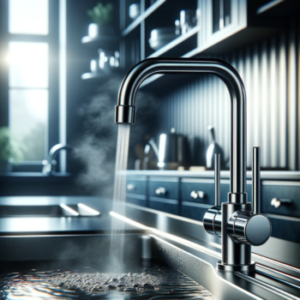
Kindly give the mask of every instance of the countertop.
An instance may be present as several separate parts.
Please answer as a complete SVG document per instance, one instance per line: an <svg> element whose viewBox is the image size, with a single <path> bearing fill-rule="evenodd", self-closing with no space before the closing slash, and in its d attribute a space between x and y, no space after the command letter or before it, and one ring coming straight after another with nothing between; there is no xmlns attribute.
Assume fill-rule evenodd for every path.
<svg viewBox="0 0 300 300"><path fill-rule="evenodd" d="M0 217L0 235L4 236L8 235L27 234L39 234L80 233L102 233L111 230L111 224L112 218L109 214L112 208L112 200L98 197L86 196L25 196L10 196L6 197L0 197L0 205L54 205L63 203L69 205L74 205L79 203L83 203L99 211L101 216L77 217L13 217ZM133 227L126 225L126 229L133 229Z"/></svg>
<svg viewBox="0 0 300 300"><path fill-rule="evenodd" d="M174 176L178 177L201 178L214 178L214 171L208 171L196 172L192 171L160 170L128 170L123 172L124 174L132 176ZM261 179L266 180L291 180L300 181L300 171L261 171ZM230 178L230 171L221 171L221 178L226 179ZM247 179L252 179L252 172L247 170Z"/></svg>

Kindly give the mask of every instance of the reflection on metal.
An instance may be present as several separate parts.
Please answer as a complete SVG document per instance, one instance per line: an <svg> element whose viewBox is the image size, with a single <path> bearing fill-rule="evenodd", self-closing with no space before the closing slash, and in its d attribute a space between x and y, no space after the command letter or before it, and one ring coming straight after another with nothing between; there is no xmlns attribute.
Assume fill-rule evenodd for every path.
<svg viewBox="0 0 300 300"><path fill-rule="evenodd" d="M82 203L78 203L78 210L80 215L83 216L96 216L100 215L100 212Z"/></svg>
<svg viewBox="0 0 300 300"><path fill-rule="evenodd" d="M78 212L74 210L70 207L65 204L60 204L60 207L64 210L65 214L65 215L74 216L78 216L79 214Z"/></svg>
<svg viewBox="0 0 300 300"><path fill-rule="evenodd" d="M234 274L250 282L260 286L270 291L279 296L284 297L284 299L292 299L299 300L299 297L293 295L278 288L274 286L252 277L240 272L235 272Z"/></svg>
<svg viewBox="0 0 300 300"><path fill-rule="evenodd" d="M115 212L111 211L110 214L111 216L123 221L126 223L138 228L141 229L151 232L159 236L165 237L166 238L170 240L183 245L210 255L217 258L221 259L221 255L219 252L209 249L198 244L182 238L166 232L161 231L151 227L148 227L138 222L134 221L131 219L123 216Z"/></svg>
<svg viewBox="0 0 300 300"><path fill-rule="evenodd" d="M225 56L205 55L211 57L223 59L235 67L243 79L247 94L247 129L248 133L247 142L247 148L248 154L254 146L260 146L262 150L262 156L261 167L288 168L287 159L287 97L287 57L289 50L286 44L286 36L282 34L273 37L263 43L261 42ZM227 138L229 134L230 111L228 106L229 96L226 88L220 80L212 76L195 75L195 79L177 88L167 89L168 93L160 100L161 110L161 115L159 119L157 131L164 132L174 126L178 132L189 135L190 139L191 149L205 149L209 146L210 140L207 130L207 125L213 124L218 134L216 138L223 149L225 159L229 157L229 142ZM202 157L198 157L196 152L193 157L197 163L204 163L204 152ZM251 167L251 157L247 156L247 166ZM296 65L292 57L290 60Z"/></svg>

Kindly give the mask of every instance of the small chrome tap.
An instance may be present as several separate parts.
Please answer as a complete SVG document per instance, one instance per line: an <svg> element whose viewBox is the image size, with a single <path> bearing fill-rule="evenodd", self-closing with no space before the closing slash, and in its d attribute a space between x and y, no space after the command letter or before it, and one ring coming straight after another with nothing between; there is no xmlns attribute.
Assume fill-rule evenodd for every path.
<svg viewBox="0 0 300 300"><path fill-rule="evenodd" d="M228 201L224 203L220 207L220 178L219 174L220 158L217 156L216 171L216 206L207 211L205 216L204 225L207 231L221 237L222 241L222 259L218 266L218 270L229 271L236 271L249 272L255 269L255 265L251 260L251 244L260 244L266 240L270 235L271 227L269 220L264 216L257 214L258 205L254 206L254 215L251 211L251 203L247 202L246 183L246 95L243 82L238 73L231 65L221 60L213 59L159 58L152 58L140 62L135 66L131 70L125 77L120 87L115 114L115 122L119 124L134 124L135 114L135 100L137 91L142 82L148 77L155 74L168 73L202 73L213 74L223 80L229 91L231 103L230 132L230 192L228 195ZM255 164L256 168L254 174L255 189L253 195L253 203L258 203L259 195L259 166L258 162L259 154L259 150L255 150ZM257 228L265 233L261 239L255 238L254 234L261 235L256 230Z"/></svg>

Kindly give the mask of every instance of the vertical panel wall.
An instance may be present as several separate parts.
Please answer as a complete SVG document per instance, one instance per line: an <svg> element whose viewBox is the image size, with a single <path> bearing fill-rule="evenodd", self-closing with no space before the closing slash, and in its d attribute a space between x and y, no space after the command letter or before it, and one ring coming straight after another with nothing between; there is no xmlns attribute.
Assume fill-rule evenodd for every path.
<svg viewBox="0 0 300 300"><path fill-rule="evenodd" d="M245 84L247 95L247 126L248 130L247 145L248 154L246 166L251 167L251 150L253 146L260 146L262 150L262 167L278 169L296 169L297 149L296 145L299 134L297 127L297 96L297 55L299 51L295 23L291 24L293 32L290 27L288 33L282 33L224 56L217 56L205 55L205 57L216 57L225 60L233 65L239 72ZM193 157L193 164L203 165L207 147L211 141L207 128L210 124L215 127L217 141L225 151L225 158L229 158L229 137L230 105L228 92L224 84L217 77L198 75L195 79L178 87L171 86L172 90L165 94L161 102L163 106L163 115L159 121L159 132L167 132L173 127L179 132L189 136Z"/></svg>

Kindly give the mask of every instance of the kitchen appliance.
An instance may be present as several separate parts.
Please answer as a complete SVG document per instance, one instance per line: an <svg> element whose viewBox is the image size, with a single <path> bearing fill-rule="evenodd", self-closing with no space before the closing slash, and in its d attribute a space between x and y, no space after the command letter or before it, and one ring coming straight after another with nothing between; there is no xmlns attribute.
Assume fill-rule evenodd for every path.
<svg viewBox="0 0 300 300"><path fill-rule="evenodd" d="M149 142L153 149L157 157L158 161L157 166L161 169L176 169L180 166L186 166L189 162L189 150L187 138L185 135L175 133L175 129L172 127L170 134L160 134L159 139L159 145L158 148L153 138Z"/></svg>
<svg viewBox="0 0 300 300"><path fill-rule="evenodd" d="M213 168L214 164L214 155L216 154L220 154L220 156L221 168L224 164L224 153L222 149L218 143L216 141L215 136L215 132L214 127L210 125L209 127L208 125L208 130L210 133L210 134L212 141L207 150L206 155L206 167L209 169Z"/></svg>
<svg viewBox="0 0 300 300"><path fill-rule="evenodd" d="M152 49L157 50L167 44L173 40L177 37L175 33L176 30L175 27L162 27L160 28L154 29L152 30L150 35L149 44Z"/></svg>

